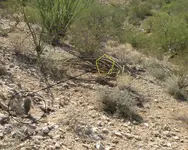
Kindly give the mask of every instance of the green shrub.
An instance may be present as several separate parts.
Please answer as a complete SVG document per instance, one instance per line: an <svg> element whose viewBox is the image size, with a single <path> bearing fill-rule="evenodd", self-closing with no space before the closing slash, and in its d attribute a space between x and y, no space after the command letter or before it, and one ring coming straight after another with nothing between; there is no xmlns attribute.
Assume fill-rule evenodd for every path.
<svg viewBox="0 0 188 150"><path fill-rule="evenodd" d="M151 48L154 49L159 49L164 52L171 51L180 51L184 50L187 46L188 32L187 24L184 19L184 17L180 15L172 17L173 16L170 16L166 13L160 13L155 16L150 18L146 20L146 26L145 24L146 30L148 30L153 34L150 36L152 44L151 43Z"/></svg>
<svg viewBox="0 0 188 150"><path fill-rule="evenodd" d="M95 1L92 6L81 14L81 16L71 27L70 34L71 32L71 42L75 47L75 48L82 56L95 58L101 56L101 54L100 50L106 41L110 39L116 39L123 30L123 26L124 22L122 21L124 16L122 9L124 10L122 7L120 11L118 6L112 5L114 6L108 5L104 5Z"/></svg>
<svg viewBox="0 0 188 150"><path fill-rule="evenodd" d="M188 1L184 0L177 0L179 1L175 0L171 0L171 3L167 4L169 5L164 5L162 9L163 11L167 12L171 15L173 15L171 16L177 15L181 13L186 13L188 12L187 7L188 9Z"/></svg>
<svg viewBox="0 0 188 150"><path fill-rule="evenodd" d="M75 46L75 50L80 53L80 57L87 59L95 59L101 56L103 54L100 51L101 45L100 40L99 40L86 28L78 28L78 25L77 28L71 30L71 43Z"/></svg>
<svg viewBox="0 0 188 150"><path fill-rule="evenodd" d="M138 29L127 24L124 27L124 32L123 30L121 34L119 34L119 38L120 42L125 43L129 43L135 48L141 48L145 47L147 41L147 37L143 32L138 30Z"/></svg>
<svg viewBox="0 0 188 150"><path fill-rule="evenodd" d="M89 1L83 0L76 0L78 1L72 0L36 0L36 7L38 11L41 18L41 22L42 26L46 29L50 37L52 37L52 42L53 44L57 44L60 38L61 37L65 37L67 30L77 18L83 10L89 6L93 1L94 0L87 0Z"/></svg>
<svg viewBox="0 0 188 150"><path fill-rule="evenodd" d="M134 25L140 25L140 22L148 16L151 16L152 15L151 8L152 8L150 4L150 3L147 2L137 1L132 0L129 5L128 12L129 22Z"/></svg>

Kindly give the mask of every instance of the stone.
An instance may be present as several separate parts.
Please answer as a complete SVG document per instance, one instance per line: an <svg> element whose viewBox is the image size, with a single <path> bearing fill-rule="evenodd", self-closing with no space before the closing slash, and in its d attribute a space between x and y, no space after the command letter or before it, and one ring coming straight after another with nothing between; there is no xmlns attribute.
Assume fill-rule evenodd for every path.
<svg viewBox="0 0 188 150"><path fill-rule="evenodd" d="M120 138L124 138L123 137L122 133L116 131L112 133L114 134L114 135Z"/></svg>
<svg viewBox="0 0 188 150"><path fill-rule="evenodd" d="M104 149L107 150L115 150L115 148L110 146L108 146Z"/></svg>
<svg viewBox="0 0 188 150"><path fill-rule="evenodd" d="M181 140L180 139L178 136L174 136L173 139L177 140Z"/></svg>
<svg viewBox="0 0 188 150"><path fill-rule="evenodd" d="M3 139L4 137L4 136L3 132L0 132L0 139Z"/></svg>
<svg viewBox="0 0 188 150"><path fill-rule="evenodd" d="M87 149L90 149L89 145L85 144L82 144L83 147Z"/></svg>
<svg viewBox="0 0 188 150"><path fill-rule="evenodd" d="M109 134L109 130L105 128L102 130L102 133L107 134Z"/></svg>
<svg viewBox="0 0 188 150"><path fill-rule="evenodd" d="M7 115L1 114L0 115L0 124L3 125L8 123L10 119L9 118Z"/></svg>
<svg viewBox="0 0 188 150"><path fill-rule="evenodd" d="M85 134L87 135L91 135L93 132L93 131L92 127L87 127L85 130Z"/></svg>
<svg viewBox="0 0 188 150"><path fill-rule="evenodd" d="M8 67L10 68L14 68L15 66L16 65L12 64Z"/></svg>
<svg viewBox="0 0 188 150"><path fill-rule="evenodd" d="M13 130L13 126L10 124L5 124L4 131L5 134L10 134Z"/></svg>
<svg viewBox="0 0 188 150"><path fill-rule="evenodd" d="M21 140L25 139L25 135L19 131L16 131L12 132L11 136L12 134L12 138L15 138Z"/></svg>
<svg viewBox="0 0 188 150"><path fill-rule="evenodd" d="M134 136L134 137L137 141L141 141L142 140L141 137L137 136Z"/></svg>
<svg viewBox="0 0 188 150"><path fill-rule="evenodd" d="M149 127L149 124L148 123L144 123L144 126Z"/></svg>
<svg viewBox="0 0 188 150"><path fill-rule="evenodd" d="M38 135L34 136L32 136L32 139L36 141L33 141L37 144L38 143L39 144L41 143L37 140L44 140L45 138L45 137Z"/></svg>
<svg viewBox="0 0 188 150"><path fill-rule="evenodd" d="M48 127L48 126L45 127L36 129L39 135L43 136L47 136L50 131Z"/></svg>
<svg viewBox="0 0 188 150"><path fill-rule="evenodd" d="M172 144L169 142L167 143L162 144L166 147L172 147Z"/></svg>
<svg viewBox="0 0 188 150"><path fill-rule="evenodd" d="M95 145L95 148L98 150L105 150L105 148L103 144L99 141L99 143L98 141Z"/></svg>
<svg viewBox="0 0 188 150"><path fill-rule="evenodd" d="M131 134L127 133L124 134L127 139L131 139L135 137Z"/></svg>
<svg viewBox="0 0 188 150"><path fill-rule="evenodd" d="M55 149L60 149L61 147L59 143L56 143L55 145Z"/></svg>

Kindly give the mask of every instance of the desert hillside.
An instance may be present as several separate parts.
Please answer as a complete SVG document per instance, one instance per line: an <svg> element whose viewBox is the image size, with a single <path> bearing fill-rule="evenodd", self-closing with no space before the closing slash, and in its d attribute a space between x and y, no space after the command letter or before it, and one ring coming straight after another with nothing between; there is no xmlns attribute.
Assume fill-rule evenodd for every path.
<svg viewBox="0 0 188 150"><path fill-rule="evenodd" d="M128 150L188 150L188 80L185 57L187 48L188 31L184 27L188 26L186 10L188 4L185 0L170 0L166 1L158 0L147 0L135 2L131 0L109 1L90 1L80 0L76 1L56 0L52 1L38 0L31 2L27 0L23 1L3 0L0 4L0 150ZM181 8L176 3L180 1L182 2ZM161 19L166 20L166 24L161 23Z"/></svg>

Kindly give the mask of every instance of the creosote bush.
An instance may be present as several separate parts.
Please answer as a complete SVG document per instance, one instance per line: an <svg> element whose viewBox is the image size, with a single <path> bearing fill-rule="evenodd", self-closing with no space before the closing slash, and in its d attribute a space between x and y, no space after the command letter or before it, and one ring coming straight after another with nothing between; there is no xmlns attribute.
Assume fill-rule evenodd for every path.
<svg viewBox="0 0 188 150"><path fill-rule="evenodd" d="M136 107L136 103L133 96L125 89L123 90L121 90L117 88L109 90L104 89L106 90L101 90L100 94L100 98L102 102L103 106L103 110L112 115L115 114L116 114L120 117L122 117L126 119L134 120L138 122L142 122L143 121L142 117L138 114L135 108Z"/></svg>

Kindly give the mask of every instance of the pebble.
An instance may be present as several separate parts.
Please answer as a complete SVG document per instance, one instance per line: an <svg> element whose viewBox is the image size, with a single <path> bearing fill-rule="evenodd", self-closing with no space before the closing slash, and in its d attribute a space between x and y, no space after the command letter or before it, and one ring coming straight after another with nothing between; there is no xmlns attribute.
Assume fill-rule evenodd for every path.
<svg viewBox="0 0 188 150"><path fill-rule="evenodd" d="M107 134L109 134L109 130L105 128L102 130L102 133Z"/></svg>
<svg viewBox="0 0 188 150"><path fill-rule="evenodd" d="M4 136L3 132L0 132L0 139L3 139L4 137Z"/></svg>
<svg viewBox="0 0 188 150"><path fill-rule="evenodd" d="M60 149L61 147L59 143L56 143L55 146L56 149Z"/></svg>
<svg viewBox="0 0 188 150"><path fill-rule="evenodd" d="M122 133L116 131L112 133L114 134L114 135L118 137L123 138L123 137Z"/></svg>
<svg viewBox="0 0 188 150"><path fill-rule="evenodd" d="M12 134L12 138L14 138L22 140L25 138L25 135L19 131L16 131L12 132L11 136Z"/></svg>
<svg viewBox="0 0 188 150"><path fill-rule="evenodd" d="M33 141L37 143L35 144L40 143L38 140L44 140L45 138L45 137L38 135L34 136L32 136L32 139L36 141Z"/></svg>
<svg viewBox="0 0 188 150"><path fill-rule="evenodd" d="M177 136L174 136L173 139L177 140L181 139Z"/></svg>
<svg viewBox="0 0 188 150"><path fill-rule="evenodd" d="M13 131L13 126L10 124L5 124L4 131L4 133L9 134Z"/></svg>
<svg viewBox="0 0 188 150"><path fill-rule="evenodd" d="M107 150L115 150L114 147L108 146L104 149Z"/></svg>
<svg viewBox="0 0 188 150"><path fill-rule="evenodd" d="M148 123L144 123L144 126L149 127L149 124Z"/></svg>
<svg viewBox="0 0 188 150"><path fill-rule="evenodd" d="M49 126L47 126L42 128L36 129L38 131L39 135L46 136L47 136L50 131L51 130L47 127Z"/></svg>
<svg viewBox="0 0 188 150"><path fill-rule="evenodd" d="M172 145L172 144L168 142L169 143L165 143L164 146L169 147L173 146Z"/></svg>
<svg viewBox="0 0 188 150"><path fill-rule="evenodd" d="M127 139L132 139L134 136L132 134L126 133L124 134Z"/></svg>
<svg viewBox="0 0 188 150"><path fill-rule="evenodd" d="M9 118L7 115L1 114L0 115L0 124L3 125L8 123L10 119Z"/></svg>
<svg viewBox="0 0 188 150"><path fill-rule="evenodd" d="M96 149L99 150L105 150L105 149L104 145L100 142L97 142L95 145Z"/></svg>

